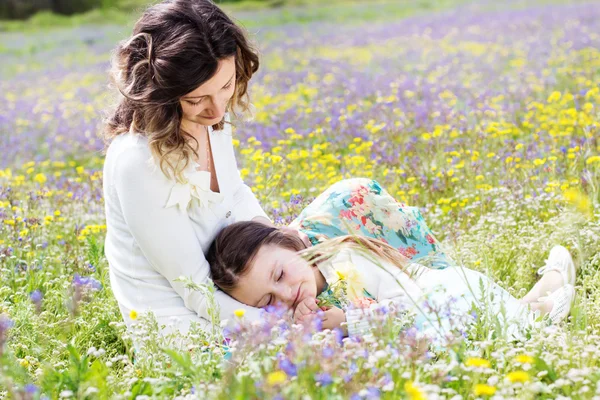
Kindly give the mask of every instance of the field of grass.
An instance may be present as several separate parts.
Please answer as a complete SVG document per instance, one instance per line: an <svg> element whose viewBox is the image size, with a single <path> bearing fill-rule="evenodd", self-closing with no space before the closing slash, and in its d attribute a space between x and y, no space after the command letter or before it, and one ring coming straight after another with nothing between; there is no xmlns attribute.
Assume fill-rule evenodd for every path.
<svg viewBox="0 0 600 400"><path fill-rule="evenodd" d="M249 324L240 319L229 333L192 331L186 339L187 348L177 348L180 338L159 336L151 317L140 315L135 331L127 332L111 291L103 245L106 230L102 192L102 117L117 95L106 86L110 50L130 32L130 20L68 22L69 27L15 29L0 33L0 393L0 398L187 398L435 399L440 398L600 398L600 2L458 2L426 7L396 2L341 4L298 10L240 11L236 16L245 24L261 52L261 66L249 89L256 113L252 122L236 122L234 142L243 179L254 189L265 211L279 224L289 223L313 198L337 180L352 177L373 177L400 201L420 207L427 223L462 265L485 272L515 296L523 296L536 280L536 272L554 243L568 246L578 264L577 295L571 318L564 324L533 332L530 341L509 342L483 317L471 330L446 347L421 354L411 350L412 335L387 314L377 317L373 336L340 340L336 333L293 325L267 314L261 324ZM133 339L147 348L133 357Z"/></svg>

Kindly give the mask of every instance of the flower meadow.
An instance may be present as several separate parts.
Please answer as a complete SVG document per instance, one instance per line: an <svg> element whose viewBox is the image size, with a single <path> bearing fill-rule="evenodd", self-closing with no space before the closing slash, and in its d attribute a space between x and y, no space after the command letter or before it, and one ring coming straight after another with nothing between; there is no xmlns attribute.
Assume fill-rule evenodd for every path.
<svg viewBox="0 0 600 400"><path fill-rule="evenodd" d="M127 332L111 291L103 245L106 230L102 194L103 141L100 137L103 113L114 104L116 93L107 86L109 51L131 31L129 27L104 25L30 33L2 33L0 81L0 397L28 399L48 398L349 399L600 398L600 3L532 2L458 4L450 10L415 14L401 19L382 14L380 20L271 25L249 30L261 53L262 66L249 87L255 110L252 121L236 121L234 142L242 175L277 224L287 224L322 191L341 178L372 177L401 202L420 207L425 220L459 264L484 272L516 296L521 298L537 280L536 272L554 243L566 245L578 265L577 295L571 316L565 323L531 332L529 340L509 341L483 313L471 330L450 338L443 348L419 349L407 317L384 309L374 317L372 335L343 338L339 331L321 330L318 318L306 326L292 324L280 310L269 310L259 323L247 323L241 310L224 328L160 337L153 316L132 311L135 328ZM210 296L213 287L187 282Z"/></svg>

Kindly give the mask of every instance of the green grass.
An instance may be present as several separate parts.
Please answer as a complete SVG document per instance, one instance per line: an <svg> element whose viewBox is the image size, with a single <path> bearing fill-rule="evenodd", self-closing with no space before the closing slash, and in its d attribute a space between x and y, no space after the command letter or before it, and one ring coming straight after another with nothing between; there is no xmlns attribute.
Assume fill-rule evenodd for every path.
<svg viewBox="0 0 600 400"><path fill-rule="evenodd" d="M322 0L277 0L269 1L245 0L240 2L221 4L221 7L247 27L268 26L274 26L290 23L305 23L317 21L328 21L334 23L381 20L404 17L420 12L442 10L467 1L463 0L430 0L408 1L375 0L368 2L353 0L330 0L324 6ZM72 16L63 16L48 12L41 12L24 21L0 21L0 31L25 32L44 30L52 28L69 28L86 25L107 25L111 24L122 25L133 24L143 8L143 2L132 2L132 6L125 8L117 8L99 9Z"/></svg>

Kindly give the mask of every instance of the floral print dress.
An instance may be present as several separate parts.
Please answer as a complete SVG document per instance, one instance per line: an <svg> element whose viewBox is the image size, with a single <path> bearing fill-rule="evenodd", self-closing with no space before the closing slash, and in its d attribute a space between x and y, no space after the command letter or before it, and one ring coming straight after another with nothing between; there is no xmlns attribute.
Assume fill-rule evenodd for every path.
<svg viewBox="0 0 600 400"><path fill-rule="evenodd" d="M354 178L340 181L331 186L314 200L290 225L306 233L312 243L316 244L324 240L346 235L356 235L365 236L381 240L396 248L406 257L434 269L444 269L450 265L449 259L440 248L440 245L425 222L418 208L409 206L398 202L374 180L363 178Z"/></svg>

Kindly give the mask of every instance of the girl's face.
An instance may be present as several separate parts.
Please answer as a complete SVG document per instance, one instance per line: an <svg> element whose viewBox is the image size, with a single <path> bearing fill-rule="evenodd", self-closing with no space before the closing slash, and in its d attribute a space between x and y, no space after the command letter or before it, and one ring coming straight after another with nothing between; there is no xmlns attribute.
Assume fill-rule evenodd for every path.
<svg viewBox="0 0 600 400"><path fill-rule="evenodd" d="M218 70L213 77L191 92L181 98L180 103L182 108L184 121L208 126L216 124L222 119L225 113L226 107L234 92L236 80L235 57L232 56L225 59L219 60Z"/></svg>
<svg viewBox="0 0 600 400"><path fill-rule="evenodd" d="M240 302L259 308L279 304L294 309L299 302L307 297L315 298L318 294L317 286L323 285L324 280L318 268L312 266L294 251L289 249L274 245L262 245L248 268L247 273L240 277L238 285L230 294Z"/></svg>

